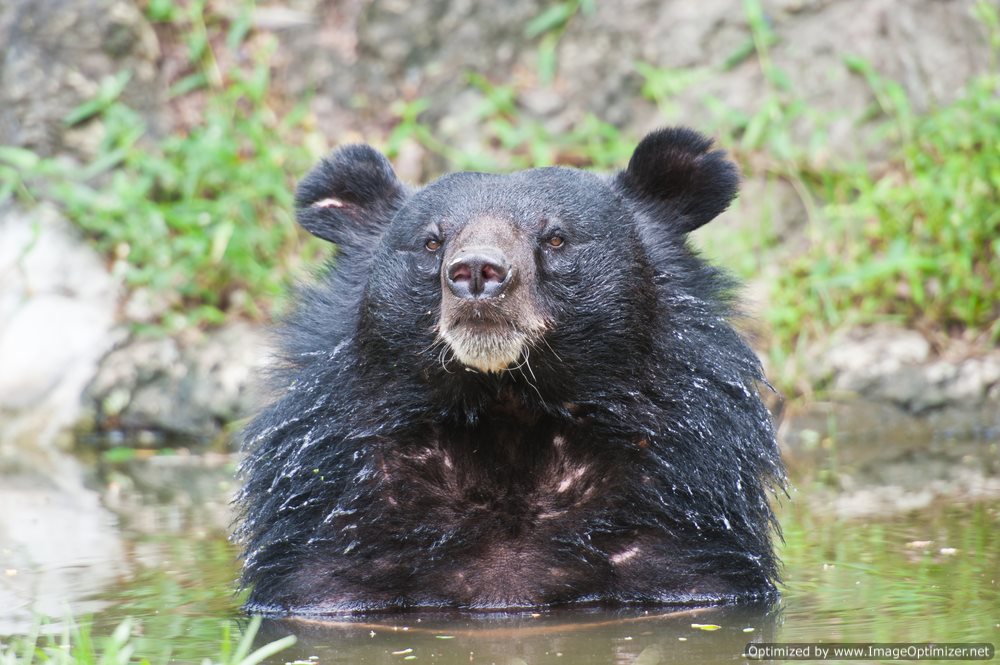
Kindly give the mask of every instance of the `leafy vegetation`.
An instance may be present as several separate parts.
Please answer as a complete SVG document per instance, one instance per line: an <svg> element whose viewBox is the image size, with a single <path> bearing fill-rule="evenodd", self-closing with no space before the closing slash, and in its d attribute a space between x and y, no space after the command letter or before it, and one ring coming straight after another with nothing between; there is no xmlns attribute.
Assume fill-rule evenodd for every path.
<svg viewBox="0 0 1000 665"><path fill-rule="evenodd" d="M472 111L475 122L480 131L478 149L457 149L437 139L429 127L421 122L420 116L430 105L424 100L420 99L398 105L395 109L398 119L386 142L386 153L395 158L404 143L411 139L443 159L447 170L507 171L560 164L608 170L619 167L630 155L635 143L614 126L590 114L568 131L555 132L546 127L545 123L521 113L516 89L509 85L495 85L482 76L469 73L468 83L482 93L482 102Z"/></svg>
<svg viewBox="0 0 1000 665"><path fill-rule="evenodd" d="M153 140L142 118L117 100L128 78L127 73L106 81L97 97L70 113L65 122L70 126L99 116L104 128L97 159L83 167L52 159L42 159L28 151L8 147L0 150L0 201L13 194L55 200L109 258L130 288L147 288L169 299L159 324L169 330L222 321L228 313L262 317L287 288L289 273L302 261L316 256L316 245L307 244L294 228L291 175L306 171L323 146L312 132L306 107L286 109L270 93L269 45L257 46L249 52L249 64L228 68L224 76L214 62L212 41L226 38L234 48L247 30L245 17L232 20L205 14L205 2L192 2L182 8L163 1L150 4L153 17L168 16L185 35L191 71L173 85L173 96L200 94L201 121L160 141Z"/></svg>
<svg viewBox="0 0 1000 665"><path fill-rule="evenodd" d="M134 640L141 628L137 620L127 617L108 636L94 636L91 622L64 622L60 631L54 634L40 635L38 629L32 634L15 638L6 644L0 643L0 665L128 665L134 663L147 664L172 662L170 658L152 660L140 653ZM240 637L233 621L222 621L220 627L221 636L217 653L200 659L201 665L256 665L294 644L295 636L288 636L251 651L261 622L261 617L253 617Z"/></svg>
<svg viewBox="0 0 1000 665"><path fill-rule="evenodd" d="M525 25L524 34L528 39L538 39L537 50L537 66L540 79L547 84L552 82L556 75L557 63L556 53L559 42L569 23L577 14L592 15L596 10L596 0L560 0L551 4Z"/></svg>
<svg viewBox="0 0 1000 665"><path fill-rule="evenodd" d="M897 134L886 162L870 168L857 165L826 174L821 184L826 198L821 210L822 228L812 229L809 249L782 272L774 292L771 314L776 333L788 340L800 335L816 335L840 325L890 319L907 326L938 329L944 333L980 335L994 344L1000 337L1000 78L992 74L974 81L962 98L923 117L915 115L897 84L882 81L863 62L850 63L872 79L891 127Z"/></svg>

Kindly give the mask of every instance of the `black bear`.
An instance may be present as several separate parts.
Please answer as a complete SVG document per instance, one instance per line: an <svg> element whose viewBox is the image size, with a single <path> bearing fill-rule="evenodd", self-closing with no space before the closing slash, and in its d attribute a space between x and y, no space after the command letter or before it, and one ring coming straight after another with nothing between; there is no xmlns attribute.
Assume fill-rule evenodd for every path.
<svg viewBox="0 0 1000 665"><path fill-rule="evenodd" d="M770 416L756 389L764 379L759 361L732 326L734 281L693 253L685 236L725 210L738 191L739 171L710 141L689 129L660 129L642 140L624 171L608 176L557 166L507 174L455 173L414 191L399 182L386 158L366 145L344 147L320 163L298 187L296 206L301 226L337 246L335 261L320 284L305 289L281 333L282 350L274 378L279 395L246 429L237 541L243 546L243 584L252 587L247 608L263 613L309 614L421 607L493 609L590 603L716 604L774 597L778 573L770 537L777 525L768 499L785 481Z"/></svg>

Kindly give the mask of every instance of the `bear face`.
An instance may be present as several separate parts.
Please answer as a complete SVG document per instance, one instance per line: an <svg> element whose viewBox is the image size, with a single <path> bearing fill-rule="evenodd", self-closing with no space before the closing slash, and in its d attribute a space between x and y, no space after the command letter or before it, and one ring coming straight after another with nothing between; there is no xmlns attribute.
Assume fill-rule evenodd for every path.
<svg viewBox="0 0 1000 665"><path fill-rule="evenodd" d="M468 369L489 373L531 370L531 349L542 344L563 346L570 355L588 338L603 337L610 346L649 345L631 337L650 334L651 328L644 320L655 308L641 282L652 277L643 260L636 229L624 224L608 226L601 221L621 216L622 202L609 185L591 173L555 168L528 171L507 176L456 174L432 184L403 204L385 233L371 266L369 284L386 285L365 293L365 323L373 336L386 342L385 352L415 359L428 358L445 371ZM441 351L436 355L422 354L420 349L437 344ZM453 383L442 379L441 388Z"/></svg>
<svg viewBox="0 0 1000 665"><path fill-rule="evenodd" d="M720 214L735 195L739 178L735 167L703 137L687 129L667 129L645 137L624 171L607 177L568 168L535 169L506 175L453 173L415 192L399 182L385 158L367 146L344 147L315 168L298 188L299 223L338 246L337 260L321 284L305 290L283 333L283 364L275 374L280 397L247 428L239 539L244 548L244 583L254 586L248 606L259 611L302 613L426 606L500 608L587 602L715 603L772 596L777 575L770 539L774 520L766 494L784 480L769 416L755 389L763 377L756 357L729 324L733 283L690 251L685 235Z"/></svg>

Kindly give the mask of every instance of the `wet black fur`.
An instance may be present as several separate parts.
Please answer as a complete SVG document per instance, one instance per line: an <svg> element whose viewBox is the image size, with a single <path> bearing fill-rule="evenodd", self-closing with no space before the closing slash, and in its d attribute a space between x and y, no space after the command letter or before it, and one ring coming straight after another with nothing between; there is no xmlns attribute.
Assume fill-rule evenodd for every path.
<svg viewBox="0 0 1000 665"><path fill-rule="evenodd" d="M453 174L413 193L398 182L384 157L366 146L345 147L315 168L298 189L299 220L307 229L339 245L338 259L320 283L301 292L298 306L281 331L281 364L274 378L279 397L246 429L238 540L244 551L243 583L253 588L247 606L257 611L312 613L424 606L499 607L589 602L706 604L771 597L779 574L770 539L775 526L768 495L784 481L770 416L756 392L763 375L757 358L731 326L733 281L690 251L685 235L722 212L737 192L738 172L706 139L687 129L665 129L645 137L625 171L608 177L556 167L506 175ZM551 326L520 368L496 375L466 371L434 339L441 293L437 259L424 248L429 225L442 218L458 224L485 213L538 232L536 295L550 312ZM566 238L564 252L542 249L554 224ZM340 207L309 207L335 197Z"/></svg>

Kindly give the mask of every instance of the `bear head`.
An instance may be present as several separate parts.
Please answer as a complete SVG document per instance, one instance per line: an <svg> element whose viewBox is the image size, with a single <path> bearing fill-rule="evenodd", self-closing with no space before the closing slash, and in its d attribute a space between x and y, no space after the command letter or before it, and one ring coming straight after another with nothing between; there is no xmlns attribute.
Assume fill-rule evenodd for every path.
<svg viewBox="0 0 1000 665"><path fill-rule="evenodd" d="M627 379L650 346L663 311L658 293L665 281L681 292L702 266L686 248L685 235L714 218L727 207L737 192L739 177L736 167L704 137L688 129L664 129L648 135L637 147L625 171L609 176L559 166L499 175L466 172L448 175L414 192L399 181L386 158L368 145L344 147L319 164L302 182L297 193L298 220L309 232L338 245L337 272L346 277L340 288L360 287L359 335L371 353L396 360L406 358L414 371L459 373L463 370L488 374L519 371L539 394L557 399L591 370L619 372Z"/></svg>

